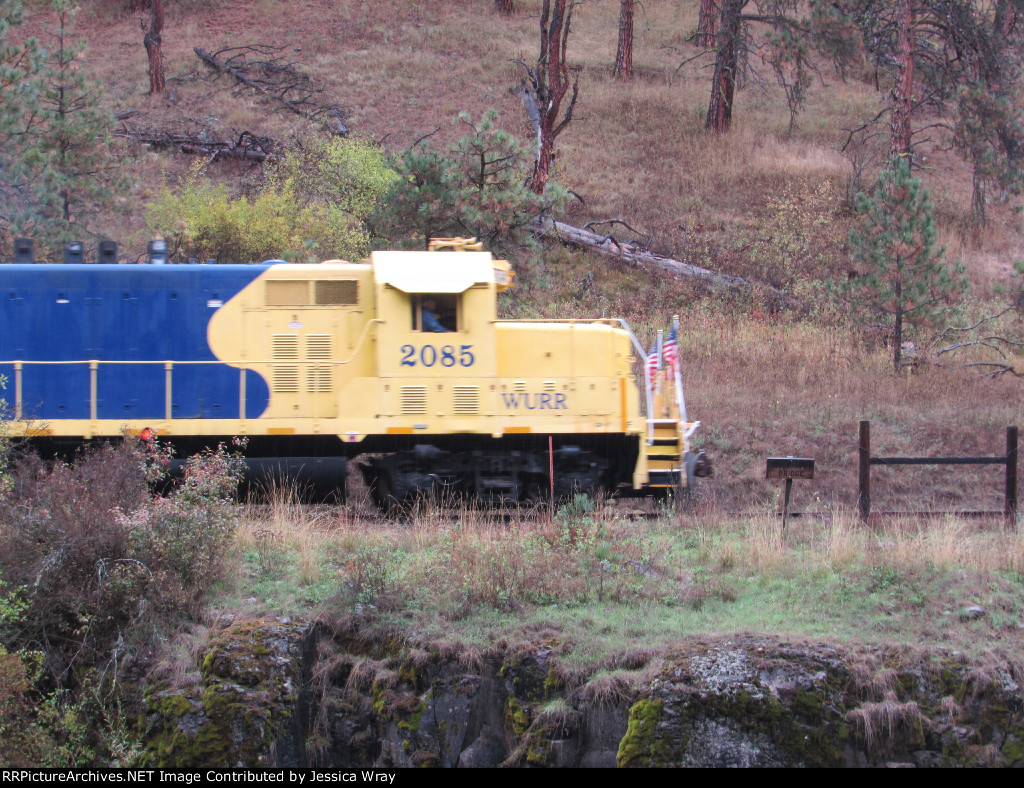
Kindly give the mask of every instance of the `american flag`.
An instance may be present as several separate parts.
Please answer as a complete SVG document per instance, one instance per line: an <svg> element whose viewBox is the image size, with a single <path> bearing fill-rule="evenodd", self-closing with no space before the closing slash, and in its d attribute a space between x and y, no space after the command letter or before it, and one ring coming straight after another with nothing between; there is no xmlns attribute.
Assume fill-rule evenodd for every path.
<svg viewBox="0 0 1024 788"><path fill-rule="evenodd" d="M666 367L674 367L678 365L679 355L676 329L674 324L663 346L663 356Z"/></svg>
<svg viewBox="0 0 1024 788"><path fill-rule="evenodd" d="M657 340L655 340L647 357L648 377L652 385L658 369L658 353Z"/></svg>

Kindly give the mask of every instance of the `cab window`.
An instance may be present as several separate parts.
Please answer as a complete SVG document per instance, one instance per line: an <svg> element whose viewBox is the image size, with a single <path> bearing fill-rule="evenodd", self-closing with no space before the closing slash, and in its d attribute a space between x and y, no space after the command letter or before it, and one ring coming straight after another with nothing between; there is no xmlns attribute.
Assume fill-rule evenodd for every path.
<svg viewBox="0 0 1024 788"><path fill-rule="evenodd" d="M414 295L412 300L413 304L412 326L413 330L428 333L434 332L438 333L453 332L458 330L458 303L459 295L450 293L438 294L423 293Z"/></svg>

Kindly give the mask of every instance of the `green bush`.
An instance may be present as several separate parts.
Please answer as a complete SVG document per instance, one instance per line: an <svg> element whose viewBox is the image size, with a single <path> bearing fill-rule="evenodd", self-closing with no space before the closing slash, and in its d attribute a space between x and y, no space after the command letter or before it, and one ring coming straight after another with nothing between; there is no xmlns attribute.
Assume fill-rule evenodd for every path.
<svg viewBox="0 0 1024 788"><path fill-rule="evenodd" d="M181 480L168 494L152 497L147 486L155 468L166 455L129 438L115 447L103 446L81 455L74 463L56 462L49 466L32 454L13 463L10 499L0 506L0 574L20 593L15 598L0 594L0 613L16 611L0 622L0 635L9 649L40 648L44 657L44 671L53 686L77 686L87 670L120 660L149 631L194 610L208 588L220 575L226 550L232 542L237 517L232 499L240 474L240 460L224 446L195 456L186 462Z"/></svg>
<svg viewBox="0 0 1024 788"><path fill-rule="evenodd" d="M199 600L208 586L219 577L223 567L223 558L233 539L238 520L234 497L243 469L243 461L221 444L216 450L208 449L188 459L179 485L171 495L155 497L150 504L121 519L129 532L130 556L139 564L123 563L108 581L108 588L132 590L143 583L142 569L173 577L184 596L182 601L190 605Z"/></svg>
<svg viewBox="0 0 1024 788"><path fill-rule="evenodd" d="M336 138L308 140L292 148L268 178L268 182L275 185L286 182L293 184L303 206L319 204L346 215L360 223L372 213L381 197L398 177L390 166L384 153L377 145L355 138Z"/></svg>
<svg viewBox="0 0 1024 788"><path fill-rule="evenodd" d="M214 185L205 178L202 166L195 166L181 183L177 193L165 187L157 201L146 206L146 218L151 232L167 237L173 258L183 262L189 258L212 259L224 263L250 263L275 258L304 262L339 256L360 257L368 247L369 235L351 216L337 209L320 204L303 205L295 185L291 180L273 182L260 191L251 201L244 196L232 198L224 185Z"/></svg>
<svg viewBox="0 0 1024 788"><path fill-rule="evenodd" d="M145 208L150 232L165 235L176 259L212 259L225 263L247 263L276 258L297 262L316 262L325 258L361 259L369 250L370 236L364 221L395 177L378 148L361 140L333 140L308 142L289 151L278 165L268 167L269 173L252 199L245 196L232 197L226 186L210 183L201 164L194 166L174 191L165 187L156 201Z"/></svg>
<svg viewBox="0 0 1024 788"><path fill-rule="evenodd" d="M44 694L37 691L42 661L40 652L9 652L0 645L0 768L60 768L93 766L93 753L88 745L87 727L83 718L81 704L73 701L68 692L56 691Z"/></svg>

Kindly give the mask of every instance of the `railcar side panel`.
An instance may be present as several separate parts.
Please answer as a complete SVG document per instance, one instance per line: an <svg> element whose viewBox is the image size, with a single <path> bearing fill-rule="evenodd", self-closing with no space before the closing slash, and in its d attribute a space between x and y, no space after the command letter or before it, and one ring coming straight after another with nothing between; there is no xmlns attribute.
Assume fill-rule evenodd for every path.
<svg viewBox="0 0 1024 788"><path fill-rule="evenodd" d="M20 370L12 363L0 364L0 371L11 384L17 379L21 396L21 416L27 420L65 423L69 420L112 420L120 422L167 417L168 377L165 362L174 362L170 402L171 419L238 419L242 384L238 371L218 362L206 340L207 323L222 305L264 271L263 266L224 266L4 265L0 296L0 324L13 330L0 331L0 359L21 361ZM269 400L269 388L257 373L245 375L245 410L254 415L264 412Z"/></svg>

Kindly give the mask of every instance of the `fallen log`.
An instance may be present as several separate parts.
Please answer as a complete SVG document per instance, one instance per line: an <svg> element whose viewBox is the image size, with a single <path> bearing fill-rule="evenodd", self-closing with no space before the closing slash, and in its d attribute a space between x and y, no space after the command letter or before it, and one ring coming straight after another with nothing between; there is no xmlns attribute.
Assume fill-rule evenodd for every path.
<svg viewBox="0 0 1024 788"><path fill-rule="evenodd" d="M724 288L732 292L760 292L780 307L804 309L804 304L767 283L717 272L657 254L636 243L617 241L612 235L601 235L560 222L537 219L531 223L531 228L541 236L555 238L565 244L581 247L606 257L642 267L656 267L689 280L694 280L710 291Z"/></svg>
<svg viewBox="0 0 1024 788"><path fill-rule="evenodd" d="M127 138L157 148L173 148L185 153L210 156L212 160L223 157L259 161L278 158L277 154L267 148L273 148L273 142L265 138L258 138L247 132L240 135L238 141L224 140L210 140L204 134L193 135L164 132L121 130L113 135Z"/></svg>

